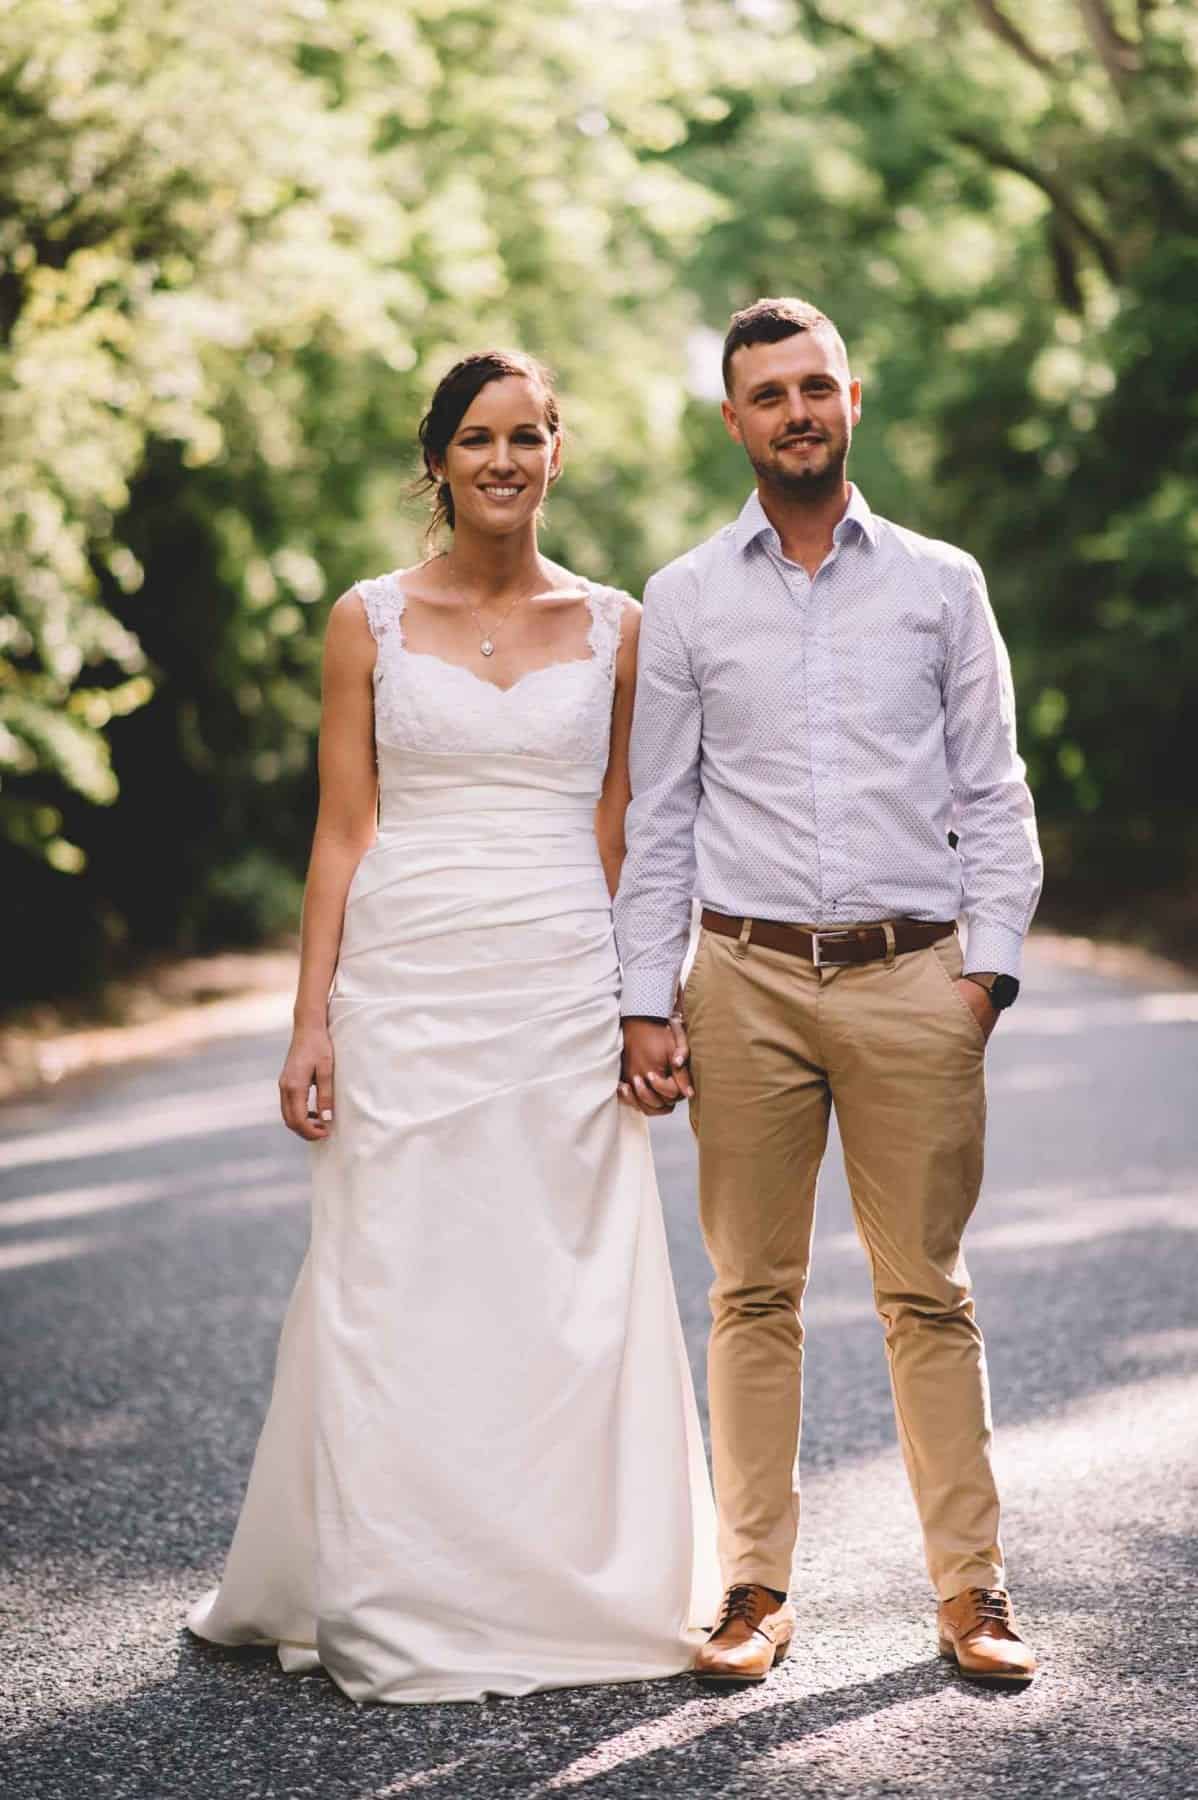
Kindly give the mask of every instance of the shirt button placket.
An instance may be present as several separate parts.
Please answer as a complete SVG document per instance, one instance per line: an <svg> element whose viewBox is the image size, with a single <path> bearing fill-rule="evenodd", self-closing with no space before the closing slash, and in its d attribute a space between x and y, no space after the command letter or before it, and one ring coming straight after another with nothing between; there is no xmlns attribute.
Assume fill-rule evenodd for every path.
<svg viewBox="0 0 1198 1800"><path fill-rule="evenodd" d="M820 924L837 919L839 897L843 890L843 801L838 775L839 748L835 658L832 652L830 607L834 604L836 552L835 548L811 580L808 611L809 631L809 709L813 790L820 857Z"/></svg>
<svg viewBox="0 0 1198 1800"><path fill-rule="evenodd" d="M812 770L812 793L818 819L818 803L815 776L815 747L818 719L817 711L813 707L813 675L815 647L812 635L811 580L805 571L782 557L779 549L777 565L795 605L803 630L802 681L807 740ZM815 835L816 872L812 884L817 893L822 892L822 874L818 866L822 858L818 829Z"/></svg>

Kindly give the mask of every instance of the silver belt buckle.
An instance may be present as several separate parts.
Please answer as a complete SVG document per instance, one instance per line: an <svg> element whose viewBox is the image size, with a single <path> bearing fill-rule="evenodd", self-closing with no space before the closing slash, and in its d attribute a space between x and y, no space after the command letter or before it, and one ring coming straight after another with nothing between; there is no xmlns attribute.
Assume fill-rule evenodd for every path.
<svg viewBox="0 0 1198 1800"><path fill-rule="evenodd" d="M813 966L818 969L823 966L821 943L822 938L827 937L830 941L838 939L843 941L851 937L851 933L844 930L831 929L824 931L813 931L811 935L812 939L812 956ZM842 966L834 963L829 966Z"/></svg>

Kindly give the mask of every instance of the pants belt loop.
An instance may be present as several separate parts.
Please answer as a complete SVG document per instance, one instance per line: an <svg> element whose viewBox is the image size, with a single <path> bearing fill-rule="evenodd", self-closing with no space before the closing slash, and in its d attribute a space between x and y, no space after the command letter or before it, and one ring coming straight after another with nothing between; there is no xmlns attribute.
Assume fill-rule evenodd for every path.
<svg viewBox="0 0 1198 1800"><path fill-rule="evenodd" d="M738 940L733 950L733 955L743 959L747 954L750 942L753 924L752 918L746 917L743 921Z"/></svg>
<svg viewBox="0 0 1198 1800"><path fill-rule="evenodd" d="M885 939L886 947L885 966L888 970L894 968L896 953L896 936L893 924L887 920L880 925Z"/></svg>

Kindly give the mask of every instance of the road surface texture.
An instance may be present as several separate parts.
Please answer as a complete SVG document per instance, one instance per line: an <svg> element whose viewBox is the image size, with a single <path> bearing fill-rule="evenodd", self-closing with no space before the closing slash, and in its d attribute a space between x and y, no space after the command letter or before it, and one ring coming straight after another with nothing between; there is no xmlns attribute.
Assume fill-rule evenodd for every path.
<svg viewBox="0 0 1198 1800"><path fill-rule="evenodd" d="M968 1245L992 1367L1011 1589L1044 1666L1030 1691L969 1689L938 1658L915 1521L896 1449L881 1340L834 1147L821 1189L817 1252L810 1300L803 1537L796 1586L800 1631L791 1659L762 1687L713 1694L687 1678L436 1707L355 1708L324 1676L288 1677L265 1651L224 1652L195 1643L181 1628L187 1603L217 1577L267 1398L278 1326L306 1237L305 1150L274 1121L279 1035L248 1035L85 1078L0 1109L0 1316L6 1420L0 1471L4 1532L1 1791L7 1800L299 1800L481 1800L485 1797L906 1796L1198 1797L1198 1588L1195 1583L1198 1158L1198 992L1080 971L1033 951L1022 1001L992 1040L989 1174ZM701 1380L708 1274L694 1224L693 1151L681 1113L653 1127L687 1334Z"/></svg>

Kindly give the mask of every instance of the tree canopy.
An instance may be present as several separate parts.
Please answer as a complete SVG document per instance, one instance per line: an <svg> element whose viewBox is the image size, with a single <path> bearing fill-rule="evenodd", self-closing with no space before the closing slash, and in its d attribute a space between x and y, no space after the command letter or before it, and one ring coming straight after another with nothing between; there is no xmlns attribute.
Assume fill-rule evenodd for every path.
<svg viewBox="0 0 1198 1800"><path fill-rule="evenodd" d="M549 511L549 553L631 588L741 503L747 472L723 434L711 387L727 312L762 293L800 292L836 317L866 386L853 470L878 510L965 545L983 560L1017 669L1024 738L1050 847L1048 899L1074 916L1112 912L1149 888L1185 895L1198 849L1183 730L1195 672L1198 294L1198 20L1168 0L890 0L866 10L846 0L517 1L502 10L440 0L266 0L243 10L188 0L25 0L0 12L0 420L0 878L32 951L6 984L11 997L86 983L124 949L250 940L293 919L312 813L318 651L328 604L353 578L419 555L422 520L408 500L416 424L437 375L464 349L516 342L558 370L569 436L568 470Z"/></svg>

